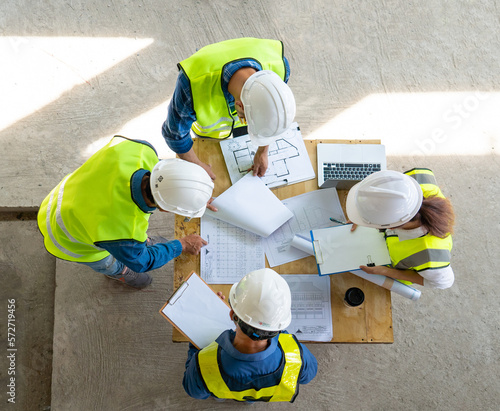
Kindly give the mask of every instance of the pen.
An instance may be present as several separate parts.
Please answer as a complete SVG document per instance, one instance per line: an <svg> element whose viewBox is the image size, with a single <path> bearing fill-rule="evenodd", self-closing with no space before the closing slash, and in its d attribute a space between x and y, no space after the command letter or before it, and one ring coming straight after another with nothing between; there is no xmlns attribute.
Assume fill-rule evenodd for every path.
<svg viewBox="0 0 500 411"><path fill-rule="evenodd" d="M333 218L330 218L330 220L339 224L343 225L347 225L349 224L340 221Z"/></svg>

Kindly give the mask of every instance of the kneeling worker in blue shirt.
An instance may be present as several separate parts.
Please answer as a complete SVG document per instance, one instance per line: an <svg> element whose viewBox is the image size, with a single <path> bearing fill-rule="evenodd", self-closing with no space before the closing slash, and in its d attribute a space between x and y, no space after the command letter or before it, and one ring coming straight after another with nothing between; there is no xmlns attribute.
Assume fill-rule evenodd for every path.
<svg viewBox="0 0 500 411"><path fill-rule="evenodd" d="M283 331L291 323L291 295L289 287L285 280L273 270L266 268L251 272L232 287L229 295L230 315L236 326L236 331L226 330L213 343L199 351L194 346L190 345L183 382L184 389L192 398L205 399L211 396L220 399L232 399L238 401L293 402L298 394L299 384L306 384L314 378L317 372L317 361L308 349L297 341L296 337Z"/></svg>

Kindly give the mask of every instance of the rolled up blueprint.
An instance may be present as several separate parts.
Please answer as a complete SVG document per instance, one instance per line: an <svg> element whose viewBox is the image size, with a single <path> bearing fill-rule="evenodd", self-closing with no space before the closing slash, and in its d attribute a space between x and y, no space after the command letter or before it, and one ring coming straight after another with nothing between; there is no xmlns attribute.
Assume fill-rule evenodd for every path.
<svg viewBox="0 0 500 411"><path fill-rule="evenodd" d="M350 272L355 275L391 291L396 293L413 301L415 301L419 299L421 295L421 291L386 276L366 273L360 269L361 270L351 270ZM292 246L313 256L314 252L312 242L308 239L299 235L295 235L291 243Z"/></svg>
<svg viewBox="0 0 500 411"><path fill-rule="evenodd" d="M398 294L411 300L415 301L419 299L421 295L421 291L400 282L391 278L381 275L369 274L360 269L361 270L350 270L351 273L366 280Z"/></svg>
<svg viewBox="0 0 500 411"><path fill-rule="evenodd" d="M291 247L292 246L308 254L313 255L314 255L314 252L313 245L310 239L308 239L296 234L293 238L291 243Z"/></svg>

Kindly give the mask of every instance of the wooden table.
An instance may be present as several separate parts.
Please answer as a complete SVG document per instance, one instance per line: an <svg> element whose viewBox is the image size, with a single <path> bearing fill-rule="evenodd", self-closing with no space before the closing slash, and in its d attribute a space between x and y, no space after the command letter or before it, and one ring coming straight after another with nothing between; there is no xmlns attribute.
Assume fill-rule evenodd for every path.
<svg viewBox="0 0 500 411"><path fill-rule="evenodd" d="M391 295L389 291L347 272L330 276L333 334L332 343L393 343L393 337L391 303ZM195 138L193 147L201 161L211 165L216 176L214 193L214 197L219 195L231 185L218 140ZM174 262L174 289L180 286L184 279L193 271L200 273L200 256L181 254ZM272 268L280 274L317 274L316 259L312 256ZM318 189L317 179L307 181L272 190L280 200ZM317 164L316 147L317 143L363 143L380 144L380 140L304 140L307 150L314 168ZM194 219L186 223L183 216L176 216L175 223L175 238L180 238L186 235L200 232L200 219ZM352 287L357 287L364 291L365 297L364 303L358 307L347 307L343 300L346 290ZM232 285L223 285L215 284L210 286L216 291L221 291L227 296ZM174 328L172 340L176 342L187 341L185 337ZM338 194L344 211L347 192L341 189Z"/></svg>

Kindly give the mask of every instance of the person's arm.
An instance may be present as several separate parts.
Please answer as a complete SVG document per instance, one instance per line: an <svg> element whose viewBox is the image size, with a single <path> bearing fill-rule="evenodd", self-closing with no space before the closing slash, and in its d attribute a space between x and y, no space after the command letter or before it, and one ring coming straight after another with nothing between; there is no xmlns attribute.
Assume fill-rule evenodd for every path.
<svg viewBox="0 0 500 411"><path fill-rule="evenodd" d="M186 369L184 375L182 384L183 384L184 389L188 395L196 399L205 399L210 397L210 393L206 389L197 365L197 354L199 351L194 345L190 343L188 351L188 357L185 366Z"/></svg>
<svg viewBox="0 0 500 411"><path fill-rule="evenodd" d="M307 384L316 376L317 372L317 361L313 354L309 350L304 344L300 344L302 355L302 361L303 363L299 378L299 384Z"/></svg>
<svg viewBox="0 0 500 411"><path fill-rule="evenodd" d="M164 243L159 243L152 246L147 246L145 242L140 242L132 240L124 241L112 241L95 243L96 245L104 249L114 256L118 260L134 271L137 272L144 272L158 268L164 265L174 258L178 257L183 252L183 246L179 240L175 240Z"/></svg>
<svg viewBox="0 0 500 411"><path fill-rule="evenodd" d="M254 157L253 164L251 168L254 176L263 177L268 167L268 156L269 146L260 146L257 150Z"/></svg>
<svg viewBox="0 0 500 411"><path fill-rule="evenodd" d="M178 154L187 153L191 148L193 144L190 134L190 130L193 123L196 119L196 115L193 108L192 97L189 81L183 72L181 71L178 76L175 89L171 100L169 104L167 117L162 127L162 134L166 142L172 151Z"/></svg>
<svg viewBox="0 0 500 411"><path fill-rule="evenodd" d="M378 266L370 267L361 265L360 269L369 274L374 274L383 275L391 278L400 280L409 281L416 284L424 285L424 278L417 273L416 271L412 270L404 270L396 269L391 267L383 266Z"/></svg>
<svg viewBox="0 0 500 411"><path fill-rule="evenodd" d="M199 165L204 168L212 179L215 180L215 175L211 169L211 166L200 161L192 148L193 144L190 134L191 126L196 120L196 114L193 107L191 88L188 80L185 74L181 71L179 74L174 92L168 108L168 112L167 117L162 127L162 134L169 148L176 153L182 159Z"/></svg>

